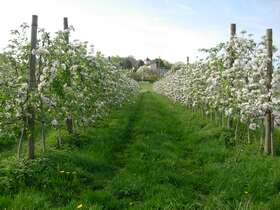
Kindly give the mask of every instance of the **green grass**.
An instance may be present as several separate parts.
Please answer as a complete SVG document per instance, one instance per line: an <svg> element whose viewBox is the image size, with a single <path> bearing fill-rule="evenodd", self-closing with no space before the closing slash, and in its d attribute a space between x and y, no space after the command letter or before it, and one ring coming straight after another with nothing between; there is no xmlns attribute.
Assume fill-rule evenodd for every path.
<svg viewBox="0 0 280 210"><path fill-rule="evenodd" d="M143 81L144 82L139 82L141 88L140 89L141 94L142 93L146 92L153 91L153 84L152 83Z"/></svg>
<svg viewBox="0 0 280 210"><path fill-rule="evenodd" d="M149 91L151 86L144 83L144 90L140 95L135 103L128 104L120 109L113 111L111 115L96 127L87 130L78 137L80 143L75 145L74 140L69 138L64 140L65 147L61 150L49 149L47 153L34 161L16 161L12 156L0 159L0 209L76 209L77 205L83 204L82 209L245 209L280 209L280 159L260 155L257 151L258 146L257 142L250 145L226 146L228 130L218 127L213 123L179 105L174 103L163 97Z"/></svg>

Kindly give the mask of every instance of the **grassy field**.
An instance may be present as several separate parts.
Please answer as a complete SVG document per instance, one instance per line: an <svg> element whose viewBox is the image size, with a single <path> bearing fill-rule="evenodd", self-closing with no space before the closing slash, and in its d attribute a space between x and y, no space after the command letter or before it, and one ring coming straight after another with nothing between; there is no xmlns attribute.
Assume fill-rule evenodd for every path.
<svg viewBox="0 0 280 210"><path fill-rule="evenodd" d="M16 161L13 156L2 156L0 164L0 209L113 209L276 209L280 209L280 158L263 157L257 153L257 144L244 145L233 147L226 147L225 142L229 132L204 119L197 114L190 112L186 108L152 92L150 84L145 84L142 92L134 103L128 104L120 109L115 111L97 127L89 129L78 137L79 141L70 138L64 140L64 148L60 150L50 149L46 154L34 161Z"/></svg>

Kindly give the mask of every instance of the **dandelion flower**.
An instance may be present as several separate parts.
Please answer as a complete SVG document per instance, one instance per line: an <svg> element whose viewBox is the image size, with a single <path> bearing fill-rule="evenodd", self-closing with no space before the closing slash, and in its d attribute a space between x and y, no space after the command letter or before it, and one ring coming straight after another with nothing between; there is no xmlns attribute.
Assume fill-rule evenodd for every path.
<svg viewBox="0 0 280 210"><path fill-rule="evenodd" d="M77 209L79 209L83 207L82 203L81 205L80 203L77 207Z"/></svg>

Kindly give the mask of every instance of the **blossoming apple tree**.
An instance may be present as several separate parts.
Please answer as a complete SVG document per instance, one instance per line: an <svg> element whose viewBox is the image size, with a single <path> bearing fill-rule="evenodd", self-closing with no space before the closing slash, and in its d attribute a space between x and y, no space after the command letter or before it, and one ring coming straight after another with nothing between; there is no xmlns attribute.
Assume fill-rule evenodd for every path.
<svg viewBox="0 0 280 210"><path fill-rule="evenodd" d="M57 130L57 145L61 146L60 130L64 129L68 129L65 123L70 116L73 124L72 128L73 132L77 132L80 128L93 125L99 119L105 116L112 107L120 106L126 101L130 100L131 96L137 93L138 85L134 80L127 77L125 72L116 68L115 65L101 54L92 52L87 42L83 42L76 40L69 42L70 31L74 30L70 27L56 33L53 37L43 29L39 29L36 35L36 46L31 47L28 34L30 27L26 24L22 24L19 30L12 31L12 37L0 60L0 139L10 138L11 139L19 139L18 156L20 156L23 139L30 139L30 135L33 135L34 141L37 137L30 128L31 116L34 116L34 124L35 130L41 129L41 140L43 152L46 148L45 135L47 129L53 128ZM32 57L34 64L34 84L32 92L30 88L30 69ZM31 142L32 146L29 149L29 158L34 158L34 142Z"/></svg>
<svg viewBox="0 0 280 210"><path fill-rule="evenodd" d="M261 130L265 138L261 137L261 144L266 154L273 153L273 144L272 129L273 123L272 118L278 118L280 105L279 90L279 65L276 65L272 74L272 33L269 29L266 35L261 42L257 43L253 40L252 35L248 35L244 32L237 36L234 32L230 41L218 45L210 49L202 49L207 54L204 58L196 61L175 72L170 72L166 77L154 84L154 89L158 92L184 104L191 108L220 121L229 128L234 128L235 132L235 141L237 140L240 124L240 122L248 126L248 142L251 142L250 132L257 129Z"/></svg>

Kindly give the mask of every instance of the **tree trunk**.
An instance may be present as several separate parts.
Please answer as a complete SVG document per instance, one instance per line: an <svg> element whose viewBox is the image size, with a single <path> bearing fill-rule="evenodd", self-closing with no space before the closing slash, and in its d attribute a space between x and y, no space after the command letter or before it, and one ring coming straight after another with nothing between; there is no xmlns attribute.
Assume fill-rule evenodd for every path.
<svg viewBox="0 0 280 210"><path fill-rule="evenodd" d="M67 130L69 134L73 134L73 120L71 116L68 116L66 120L66 124Z"/></svg>
<svg viewBox="0 0 280 210"><path fill-rule="evenodd" d="M237 142L238 134L239 122L238 118L237 120L235 130L235 137L234 138L235 142Z"/></svg>
<svg viewBox="0 0 280 210"><path fill-rule="evenodd" d="M275 155L274 144L273 129L274 131L274 117L272 114L272 123L271 130L272 128L271 133L271 155L274 156Z"/></svg>
<svg viewBox="0 0 280 210"><path fill-rule="evenodd" d="M227 118L227 127L229 130L232 126L232 119L229 115Z"/></svg>
<svg viewBox="0 0 280 210"><path fill-rule="evenodd" d="M17 156L18 160L21 156L22 146L23 138L25 131L25 127L21 129L19 141L18 143Z"/></svg>
<svg viewBox="0 0 280 210"><path fill-rule="evenodd" d="M249 126L248 124L247 133L247 140L248 142L246 143L251 144L250 130Z"/></svg>
<svg viewBox="0 0 280 210"><path fill-rule="evenodd" d="M260 151L263 152L264 150L264 137L265 139L264 134L265 136L264 128L265 130L264 126L264 122L262 119L260 125L261 125L260 130Z"/></svg>
<svg viewBox="0 0 280 210"><path fill-rule="evenodd" d="M45 131L45 123L43 119L42 122L41 127L42 125L41 130L41 136L42 144L42 148L43 154L46 150L46 143L45 138L46 140Z"/></svg>

